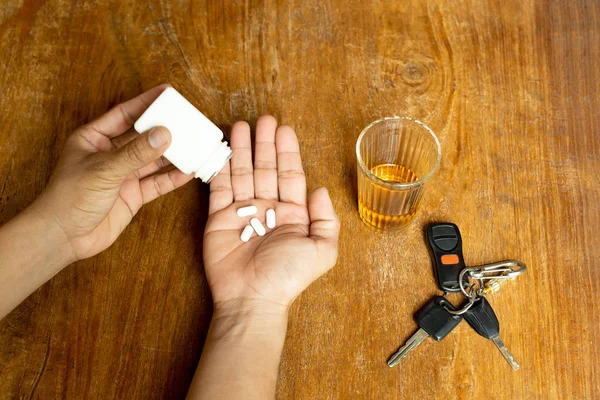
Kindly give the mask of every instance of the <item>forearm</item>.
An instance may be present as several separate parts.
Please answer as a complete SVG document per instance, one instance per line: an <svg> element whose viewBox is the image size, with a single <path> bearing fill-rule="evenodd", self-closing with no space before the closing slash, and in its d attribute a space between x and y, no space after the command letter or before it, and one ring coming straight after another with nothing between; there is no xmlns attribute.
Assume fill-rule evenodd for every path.
<svg viewBox="0 0 600 400"><path fill-rule="evenodd" d="M54 276L63 268L74 260L64 233L49 219L45 219L36 207L32 205L0 228L0 320L4 317L39 287Z"/></svg>
<svg viewBox="0 0 600 400"><path fill-rule="evenodd" d="M279 364L287 327L287 307L278 305L253 304L246 302L243 304L229 304L223 307L216 307L200 361L188 394L188 399L274 399Z"/></svg>

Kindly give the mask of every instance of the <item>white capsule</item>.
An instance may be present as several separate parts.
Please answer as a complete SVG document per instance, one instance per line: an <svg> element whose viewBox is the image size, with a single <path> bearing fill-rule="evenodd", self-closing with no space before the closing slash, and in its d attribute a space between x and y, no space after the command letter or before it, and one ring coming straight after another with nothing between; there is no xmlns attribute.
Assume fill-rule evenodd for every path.
<svg viewBox="0 0 600 400"><path fill-rule="evenodd" d="M251 225L254 230L258 235L259 236L264 236L266 232L266 231L264 227L258 218L252 218L250 222Z"/></svg>
<svg viewBox="0 0 600 400"><path fill-rule="evenodd" d="M267 227L271 229L275 228L276 224L276 217L275 210L273 209L268 209L266 213L266 223Z"/></svg>
<svg viewBox="0 0 600 400"><path fill-rule="evenodd" d="M244 207L237 209L237 215L240 217L244 217L254 215L257 213L257 207L255 206L246 206L248 207Z"/></svg>
<svg viewBox="0 0 600 400"><path fill-rule="evenodd" d="M253 227L249 225L247 225L244 229L241 235L240 239L244 242L248 242L250 239L254 231Z"/></svg>

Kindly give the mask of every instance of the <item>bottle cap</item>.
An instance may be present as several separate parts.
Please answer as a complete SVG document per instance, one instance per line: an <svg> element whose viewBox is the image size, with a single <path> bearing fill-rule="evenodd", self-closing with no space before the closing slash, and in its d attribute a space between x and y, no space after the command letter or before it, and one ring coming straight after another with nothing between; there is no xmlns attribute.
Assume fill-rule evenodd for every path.
<svg viewBox="0 0 600 400"><path fill-rule="evenodd" d="M201 164L199 168L195 170L195 177L201 179L205 183L209 183L223 168L232 156L232 152L227 143L223 142L219 142L219 144L209 157Z"/></svg>

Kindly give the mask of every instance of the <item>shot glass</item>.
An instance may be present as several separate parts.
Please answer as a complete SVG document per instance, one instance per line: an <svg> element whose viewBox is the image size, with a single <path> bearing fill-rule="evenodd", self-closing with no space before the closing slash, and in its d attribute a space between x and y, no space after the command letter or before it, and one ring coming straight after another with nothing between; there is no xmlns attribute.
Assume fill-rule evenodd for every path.
<svg viewBox="0 0 600 400"><path fill-rule="evenodd" d="M394 230L406 227L414 218L425 190L425 184L434 174L438 168L441 160L441 147L438 139L432 130L423 123L408 117L388 117L373 122L362 131L357 141L356 150L358 169L358 193L359 213L362 220L368 225L381 230Z"/></svg>

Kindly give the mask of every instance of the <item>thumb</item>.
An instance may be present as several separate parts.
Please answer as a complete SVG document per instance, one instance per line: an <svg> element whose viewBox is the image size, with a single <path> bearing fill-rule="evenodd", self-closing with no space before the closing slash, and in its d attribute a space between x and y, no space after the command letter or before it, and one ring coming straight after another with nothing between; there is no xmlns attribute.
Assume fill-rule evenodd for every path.
<svg viewBox="0 0 600 400"><path fill-rule="evenodd" d="M336 213L327 189L322 187L313 191L309 197L308 204L309 214L311 222L310 229L310 237L315 240L318 246L320 254L320 258L327 260L328 267L333 267L337 261L338 247L338 240L340 229L340 221Z"/></svg>
<svg viewBox="0 0 600 400"><path fill-rule="evenodd" d="M168 129L159 125L145 132L124 146L111 153L109 162L112 164L112 170L114 174L114 178L118 180L124 180L130 175L161 157L171 143L171 135Z"/></svg>

